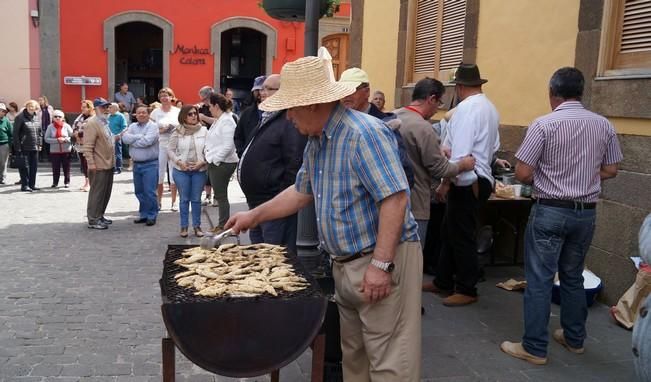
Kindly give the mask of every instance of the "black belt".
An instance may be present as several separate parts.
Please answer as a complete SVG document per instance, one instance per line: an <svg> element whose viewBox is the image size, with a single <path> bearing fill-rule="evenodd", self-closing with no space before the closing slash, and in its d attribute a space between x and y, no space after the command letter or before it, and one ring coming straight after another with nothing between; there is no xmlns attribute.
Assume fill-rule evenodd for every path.
<svg viewBox="0 0 651 382"><path fill-rule="evenodd" d="M537 203L544 205L555 207L571 209L595 209L597 203L593 202L585 202L568 200L550 199L537 199Z"/></svg>
<svg viewBox="0 0 651 382"><path fill-rule="evenodd" d="M368 251L370 252L361 252L348 256L331 256L334 262L341 264L347 263L361 258L367 255L372 253L372 251Z"/></svg>
<svg viewBox="0 0 651 382"><path fill-rule="evenodd" d="M158 161L158 159L150 159L152 160L138 161L133 161L134 163L139 164L150 163L148 162Z"/></svg>

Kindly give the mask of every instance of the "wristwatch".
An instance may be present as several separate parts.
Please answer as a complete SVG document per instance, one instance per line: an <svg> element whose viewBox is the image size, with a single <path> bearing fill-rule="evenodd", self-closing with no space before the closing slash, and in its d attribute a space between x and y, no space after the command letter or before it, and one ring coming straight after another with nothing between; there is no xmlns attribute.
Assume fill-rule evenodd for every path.
<svg viewBox="0 0 651 382"><path fill-rule="evenodd" d="M387 273L391 273L394 270L395 266L393 262L385 262L377 260L373 257L371 260L371 265L372 265L381 270Z"/></svg>

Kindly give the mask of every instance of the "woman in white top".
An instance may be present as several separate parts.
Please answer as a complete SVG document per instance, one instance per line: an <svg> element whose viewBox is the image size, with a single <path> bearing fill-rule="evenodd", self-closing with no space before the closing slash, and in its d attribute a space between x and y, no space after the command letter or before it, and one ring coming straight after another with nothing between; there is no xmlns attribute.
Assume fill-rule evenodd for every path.
<svg viewBox="0 0 651 382"><path fill-rule="evenodd" d="M229 218L230 214L230 208L227 191L230 179L237 165L238 159L235 149L234 140L234 135L236 124L231 111L232 102L219 93L214 93L210 98L210 112L215 119L208 132L208 136L206 142L206 160L208 163L208 175L214 191L214 196L218 203L219 207L219 223L215 228L215 232L221 231Z"/></svg>
<svg viewBox="0 0 651 382"><path fill-rule="evenodd" d="M197 108L193 105L186 105L181 108L178 119L181 125L171 134L168 147L168 154L170 161L174 164L173 175L180 194L180 237L188 237L189 212L191 205L192 220L195 236L202 237L203 233L201 229L201 196L206 180L207 163L204 156L206 139L208 131L199 121Z"/></svg>
<svg viewBox="0 0 651 382"><path fill-rule="evenodd" d="M168 145L170 137L174 129L178 126L179 108L173 106L173 100L175 97L173 90L169 88L163 88L158 91L158 96L161 106L152 111L149 118L158 125L159 131L159 171L157 195L160 210L162 205L163 185L166 173L169 173L170 190L172 200L171 211L177 211L176 199L177 193L175 182L172 174L173 162L168 159Z"/></svg>

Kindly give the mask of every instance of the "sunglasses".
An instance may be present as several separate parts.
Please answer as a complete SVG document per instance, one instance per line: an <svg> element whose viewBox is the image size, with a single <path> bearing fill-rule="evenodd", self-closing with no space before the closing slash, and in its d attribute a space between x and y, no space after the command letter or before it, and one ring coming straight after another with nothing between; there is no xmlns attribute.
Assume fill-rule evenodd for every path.
<svg viewBox="0 0 651 382"><path fill-rule="evenodd" d="M198 113L196 112L190 112L186 115L191 117L193 116L197 116Z"/></svg>
<svg viewBox="0 0 651 382"><path fill-rule="evenodd" d="M60 116L55 116L52 118L59 119L64 118Z"/></svg>

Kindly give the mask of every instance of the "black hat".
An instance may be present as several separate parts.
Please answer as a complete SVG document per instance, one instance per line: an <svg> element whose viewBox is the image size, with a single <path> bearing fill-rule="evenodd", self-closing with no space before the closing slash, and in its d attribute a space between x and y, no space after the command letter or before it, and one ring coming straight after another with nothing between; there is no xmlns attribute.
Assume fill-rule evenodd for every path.
<svg viewBox="0 0 651 382"><path fill-rule="evenodd" d="M474 64L465 64L461 63L455 73L455 78L450 82L454 84L458 84L468 86L478 86L487 82L487 80L481 78L478 66Z"/></svg>

